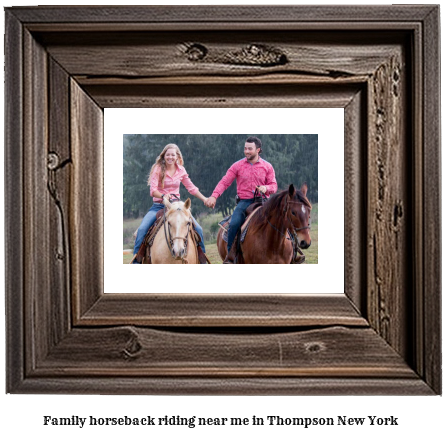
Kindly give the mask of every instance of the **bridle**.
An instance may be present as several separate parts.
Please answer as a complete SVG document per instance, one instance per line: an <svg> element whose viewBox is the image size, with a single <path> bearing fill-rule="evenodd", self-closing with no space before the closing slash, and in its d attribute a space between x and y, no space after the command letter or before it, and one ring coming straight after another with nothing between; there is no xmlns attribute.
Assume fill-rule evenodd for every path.
<svg viewBox="0 0 443 438"><path fill-rule="evenodd" d="M310 229L311 227L310 220L308 226L297 228L294 225L292 221L288 216L289 216L289 211L288 204L300 204L305 205L301 202L295 201L288 201L286 200L285 206L283 212L284 213L286 214L288 220L292 227L293 231L295 231L295 235L298 231L306 230L304 229Z"/></svg>
<svg viewBox="0 0 443 438"><path fill-rule="evenodd" d="M284 233L279 230L266 218L268 224L281 235L292 243L297 250L299 247L299 241L298 237L297 232L307 229L311 228L310 221L308 226L299 228L295 227L292 221L289 217L289 209L288 204L303 204L302 202L292 201L286 201L283 211L290 225L289 239L286 235L286 232Z"/></svg>
<svg viewBox="0 0 443 438"><path fill-rule="evenodd" d="M300 248L300 243L297 232L307 229L311 229L310 219L308 223L308 226L299 228L295 227L292 221L289 217L289 204L303 204L302 202L292 201L288 201L286 197L285 207L283 211L292 229L289 230L289 236L288 240L290 240L293 248L292 263L296 263L296 256L298 252L303 257L303 253Z"/></svg>
<svg viewBox="0 0 443 438"><path fill-rule="evenodd" d="M185 237L176 236L178 237L172 237L171 232L171 226L167 219L167 211L165 211L163 225L165 235L165 239L167 243L169 251L170 251L171 257L175 258L172 248L174 241L180 239L184 240L184 254L181 258L183 264L187 264L188 262L186 259L188 247L188 241L190 228L191 224L191 220L188 221L187 226L187 231ZM177 208L176 211L181 211L181 208Z"/></svg>

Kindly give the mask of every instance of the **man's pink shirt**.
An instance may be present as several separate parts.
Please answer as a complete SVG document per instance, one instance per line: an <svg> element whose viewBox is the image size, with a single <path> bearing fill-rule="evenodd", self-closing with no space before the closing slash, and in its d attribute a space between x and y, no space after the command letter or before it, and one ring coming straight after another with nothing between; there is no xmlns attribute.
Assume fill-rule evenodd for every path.
<svg viewBox="0 0 443 438"><path fill-rule="evenodd" d="M254 197L254 193L257 186L266 186L267 190L265 194L267 197L277 191L277 184L275 176L275 172L271 164L261 158L254 164L250 164L246 158L244 158L233 164L228 170L226 174L218 184L211 195L216 198L220 197L223 192L230 186L235 179L237 179L237 194L242 199L250 199Z"/></svg>
<svg viewBox="0 0 443 438"><path fill-rule="evenodd" d="M180 198L179 190L181 182L189 192L189 193L193 195L198 192L198 189L192 182L184 167L177 164L177 168L175 173L172 177L166 173L164 181L164 187L161 187L161 182L159 181L161 170L159 166L155 169L151 177L150 186L150 195L153 196L153 191L158 191L163 194L175 194ZM153 197L154 202L162 202L162 199L160 198Z"/></svg>

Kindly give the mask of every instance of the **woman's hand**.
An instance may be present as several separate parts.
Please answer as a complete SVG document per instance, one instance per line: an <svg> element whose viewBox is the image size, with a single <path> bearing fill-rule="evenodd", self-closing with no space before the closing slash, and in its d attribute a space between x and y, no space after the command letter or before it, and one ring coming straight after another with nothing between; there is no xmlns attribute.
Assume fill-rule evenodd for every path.
<svg viewBox="0 0 443 438"><path fill-rule="evenodd" d="M262 193L266 193L267 191L267 187L265 186L257 186L256 189L260 191Z"/></svg>
<svg viewBox="0 0 443 438"><path fill-rule="evenodd" d="M212 197L207 198L206 203L205 201L205 206L209 208L214 208L216 203L216 198L211 196Z"/></svg>
<svg viewBox="0 0 443 438"><path fill-rule="evenodd" d="M164 201L166 199L168 201L170 201L170 196L172 195L168 194L164 194L162 197L162 201Z"/></svg>

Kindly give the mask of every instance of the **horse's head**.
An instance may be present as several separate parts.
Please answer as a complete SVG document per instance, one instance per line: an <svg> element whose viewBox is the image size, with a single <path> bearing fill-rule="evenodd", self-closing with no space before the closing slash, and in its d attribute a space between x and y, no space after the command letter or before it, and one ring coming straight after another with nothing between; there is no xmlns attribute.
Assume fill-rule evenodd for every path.
<svg viewBox="0 0 443 438"><path fill-rule="evenodd" d="M188 198L185 203L180 201L172 203L165 199L164 202L166 208L166 212L165 212L167 237L171 247L171 255L177 260L182 259L186 256L188 239L190 230L192 223L191 211L190 207L192 201Z"/></svg>
<svg viewBox="0 0 443 438"><path fill-rule="evenodd" d="M311 205L306 195L308 187L306 183L304 183L300 190L296 190L293 184L290 185L287 196L286 202L287 216L286 216L289 223L296 231L300 246L303 249L307 249L311 245L310 228L310 223Z"/></svg>

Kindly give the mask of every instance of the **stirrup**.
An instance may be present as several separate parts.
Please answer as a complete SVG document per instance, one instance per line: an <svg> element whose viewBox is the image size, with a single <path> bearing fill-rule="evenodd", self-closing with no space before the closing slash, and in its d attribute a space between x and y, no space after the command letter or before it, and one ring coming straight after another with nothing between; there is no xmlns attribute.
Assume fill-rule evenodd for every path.
<svg viewBox="0 0 443 438"><path fill-rule="evenodd" d="M236 264L236 260L238 255L238 242L240 238L240 234L238 231L236 236L237 237L235 237L229 252L227 254L224 261L223 260L223 264Z"/></svg>
<svg viewBox="0 0 443 438"><path fill-rule="evenodd" d="M235 250L231 247L231 249L224 259L223 264L235 264L235 260L237 255Z"/></svg>
<svg viewBox="0 0 443 438"><path fill-rule="evenodd" d="M142 263L138 262L137 258L137 254L135 254L129 264L140 264Z"/></svg>

